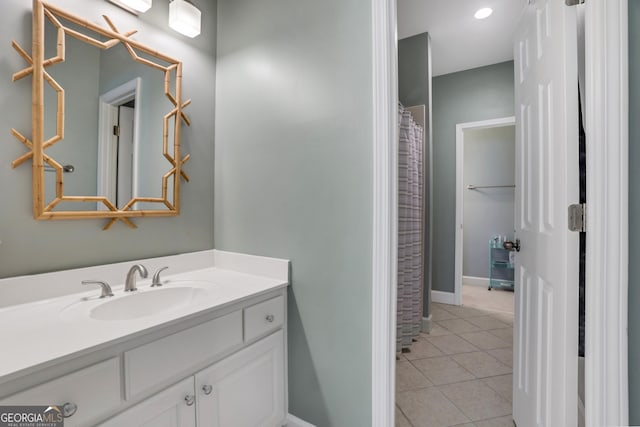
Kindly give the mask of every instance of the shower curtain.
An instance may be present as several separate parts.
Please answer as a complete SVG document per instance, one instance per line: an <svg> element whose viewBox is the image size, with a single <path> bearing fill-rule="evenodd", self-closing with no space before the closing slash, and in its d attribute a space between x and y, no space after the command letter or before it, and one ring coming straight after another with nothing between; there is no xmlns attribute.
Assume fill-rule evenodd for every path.
<svg viewBox="0 0 640 427"><path fill-rule="evenodd" d="M423 308L423 251L424 247L423 218L423 129L415 123L410 112L400 105L399 110L398 183L398 260L397 295L397 351L408 348L411 344L413 339L419 335L421 329Z"/></svg>

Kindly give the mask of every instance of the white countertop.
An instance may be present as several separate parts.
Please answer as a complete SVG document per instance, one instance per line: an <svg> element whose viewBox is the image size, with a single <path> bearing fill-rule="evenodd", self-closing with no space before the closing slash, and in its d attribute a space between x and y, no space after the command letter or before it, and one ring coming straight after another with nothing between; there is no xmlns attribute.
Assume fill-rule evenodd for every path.
<svg viewBox="0 0 640 427"><path fill-rule="evenodd" d="M100 287L91 287L89 291L7 307L0 310L0 384L58 363L98 350L141 334L165 327L283 287L288 286L288 261L216 251L216 266L162 277L163 288L150 288L150 279L138 279L138 292L125 294L122 285L112 287L115 297L100 299ZM125 320L95 320L88 315L90 309L102 303L140 293L180 286L180 281L194 281L198 287L206 291L190 304L149 316Z"/></svg>

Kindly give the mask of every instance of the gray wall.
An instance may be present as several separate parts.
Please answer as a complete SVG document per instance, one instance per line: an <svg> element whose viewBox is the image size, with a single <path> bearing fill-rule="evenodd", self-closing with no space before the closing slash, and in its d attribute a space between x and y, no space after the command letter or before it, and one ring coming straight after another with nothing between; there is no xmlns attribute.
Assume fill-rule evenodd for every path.
<svg viewBox="0 0 640 427"><path fill-rule="evenodd" d="M455 195L456 161L455 152L456 124L510 116L514 115L514 84L513 61L435 77L433 81L433 215L433 241L432 290L454 292L455 253L454 241L455 229Z"/></svg>
<svg viewBox="0 0 640 427"><path fill-rule="evenodd" d="M75 39L66 42L66 61L55 67L50 67L49 73L65 90L65 141L55 144L46 152L62 165L71 164L76 168L73 174L65 174L65 194L73 196L96 195L97 140L98 106L95 97L98 87L100 50ZM57 94L49 85L45 85L45 110L51 114L45 114L45 139L56 135L56 116ZM56 174L48 171L45 175L45 203L50 203L56 196ZM46 31L47 57L55 56L56 28L46 20ZM54 210L95 210L95 203L62 203ZM78 78L77 70L82 70L82 79Z"/></svg>
<svg viewBox="0 0 640 427"><path fill-rule="evenodd" d="M464 132L464 174L463 183L464 211L463 276L488 278L490 253L488 242L494 235L505 235L513 238L514 226L514 200L515 192L513 188L499 188L467 190L467 185L511 185L515 183L515 125L484 129L475 129Z"/></svg>
<svg viewBox="0 0 640 427"><path fill-rule="evenodd" d="M215 248L291 259L292 286L289 293L289 412L320 427L371 426L371 314L372 192L372 73L370 4L352 0L327 0L320 2L301 2L297 0L219 0L217 75L215 183Z"/></svg>
<svg viewBox="0 0 640 427"><path fill-rule="evenodd" d="M629 95L630 110L629 157L629 187L630 191L629 198L629 293L628 297L629 307L628 332L629 336L629 389L630 425L640 425L640 370L637 365L640 358L640 311L636 308L640 306L640 264L638 260L640 256L640 224L637 220L640 216L640 194L638 184L640 180L640 170L637 165L640 154L640 124L638 120L640 113L640 0L629 0L629 82L630 86Z"/></svg>
<svg viewBox="0 0 640 427"><path fill-rule="evenodd" d="M184 60L184 96L193 98L193 103L186 110L192 120L192 126L184 129L183 140L185 152L192 154L192 159L185 167L193 180L183 186L182 198L183 208L180 217L134 220L139 228L134 230L118 223L109 232L101 231L106 220L58 221L34 221L32 217L31 166L30 161L15 170L11 169L10 162L24 153L26 148L9 134L12 127L24 133L28 138L31 134L31 78L26 78L15 83L11 83L11 74L25 67L25 63L11 47L11 39L18 41L27 51L31 51L31 0L14 0L4 3L3 12L0 16L0 73L3 77L0 81L0 132L3 136L0 146L0 198L0 277L40 272L213 248L213 197L211 189L213 185L213 138L216 10L215 2L197 2L203 13L203 34L194 40L183 37L169 29L166 23L167 5L157 4L139 19L102 0L52 0L53 3L94 22L105 23L100 14L107 14L121 30L138 29L137 39Z"/></svg>
<svg viewBox="0 0 640 427"><path fill-rule="evenodd" d="M422 33L398 41L398 78L399 100L406 106L411 106L424 104L428 106L430 102L430 66L429 62L430 58L430 37L428 33Z"/></svg>
<svg viewBox="0 0 640 427"><path fill-rule="evenodd" d="M427 110L427 123L425 127L425 132L427 136L427 148L431 145L430 113L431 99L431 57L430 53L431 45L429 33L423 33L407 38L398 41L398 75L399 97L401 103L406 106L425 105ZM431 201L430 157L431 149L424 149L424 160L426 183L424 196L426 201L424 235L427 248L430 248L431 238L430 222L432 211ZM424 288L423 311L424 317L429 317L429 312L431 281L431 258L429 253L432 249L428 249L424 261Z"/></svg>

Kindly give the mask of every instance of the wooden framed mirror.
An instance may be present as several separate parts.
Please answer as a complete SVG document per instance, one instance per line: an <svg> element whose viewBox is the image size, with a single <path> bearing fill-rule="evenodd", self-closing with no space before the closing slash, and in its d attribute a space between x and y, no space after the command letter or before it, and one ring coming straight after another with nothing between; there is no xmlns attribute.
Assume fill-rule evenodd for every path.
<svg viewBox="0 0 640 427"><path fill-rule="evenodd" d="M31 55L14 40L11 45L27 63L27 67L13 74L14 81L32 76L32 124L31 139L14 128L11 133L30 150L12 162L14 169L31 159L32 163L33 212L35 220L80 219L108 218L105 231L119 220L135 228L132 218L177 216L180 211L180 180L190 181L182 166L191 158L181 153L181 126L191 124L183 110L192 102L182 100L182 63L130 38L136 30L121 33L107 16L103 16L108 27L98 25L41 0L33 0L33 31Z"/></svg>

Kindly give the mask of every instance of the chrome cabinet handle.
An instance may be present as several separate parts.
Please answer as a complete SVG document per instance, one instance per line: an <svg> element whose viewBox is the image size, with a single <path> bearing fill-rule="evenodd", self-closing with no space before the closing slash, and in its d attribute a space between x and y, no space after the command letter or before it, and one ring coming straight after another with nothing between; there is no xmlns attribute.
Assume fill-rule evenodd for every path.
<svg viewBox="0 0 640 427"><path fill-rule="evenodd" d="M212 393L213 389L212 385L207 385L209 384L202 386L202 389L205 395L210 395Z"/></svg>
<svg viewBox="0 0 640 427"><path fill-rule="evenodd" d="M193 406L195 402L195 396L193 395L189 395L185 396L184 400L187 406Z"/></svg>
<svg viewBox="0 0 640 427"><path fill-rule="evenodd" d="M267 322L272 323L273 323L275 319L274 315L270 314L268 314L265 319L266 319Z"/></svg>
<svg viewBox="0 0 640 427"><path fill-rule="evenodd" d="M68 402L63 405L62 406L62 414L64 418L68 418L72 416L76 413L78 408L76 404L71 402Z"/></svg>

